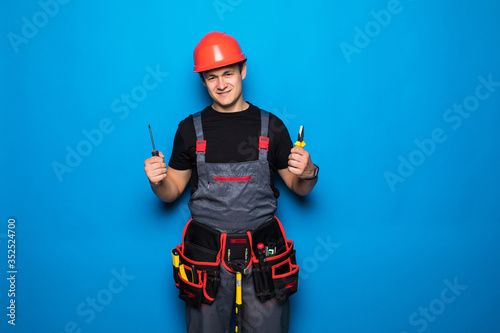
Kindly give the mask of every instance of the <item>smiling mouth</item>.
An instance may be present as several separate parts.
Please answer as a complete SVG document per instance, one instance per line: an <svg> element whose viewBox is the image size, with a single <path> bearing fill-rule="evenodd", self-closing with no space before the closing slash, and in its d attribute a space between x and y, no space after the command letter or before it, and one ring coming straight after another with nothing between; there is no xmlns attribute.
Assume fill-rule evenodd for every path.
<svg viewBox="0 0 500 333"><path fill-rule="evenodd" d="M225 96L232 91L230 89L229 91L219 92L216 93L221 96Z"/></svg>

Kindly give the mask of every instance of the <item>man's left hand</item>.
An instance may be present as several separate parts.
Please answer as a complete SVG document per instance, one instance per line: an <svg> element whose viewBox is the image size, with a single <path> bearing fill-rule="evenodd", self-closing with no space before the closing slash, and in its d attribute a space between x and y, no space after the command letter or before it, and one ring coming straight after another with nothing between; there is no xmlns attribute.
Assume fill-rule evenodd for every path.
<svg viewBox="0 0 500 333"><path fill-rule="evenodd" d="M289 156L288 164L288 168L289 172L301 178L312 178L314 175L315 167L311 160L309 153L303 148L299 147L295 147L291 149L291 153Z"/></svg>

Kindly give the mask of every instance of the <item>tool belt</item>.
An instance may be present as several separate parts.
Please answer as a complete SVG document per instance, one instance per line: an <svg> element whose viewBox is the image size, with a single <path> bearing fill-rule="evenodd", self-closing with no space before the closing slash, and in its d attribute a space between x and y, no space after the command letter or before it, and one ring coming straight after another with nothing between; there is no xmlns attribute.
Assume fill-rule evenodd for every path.
<svg viewBox="0 0 500 333"><path fill-rule="evenodd" d="M191 219L185 226L183 234L183 242L172 250L173 264L173 272L175 284L179 291L179 297L187 303L195 307L200 307L201 303L212 304L215 299L220 282L220 270L221 264L230 272L248 274L252 266L252 271L256 296L263 302L275 298L280 304L297 291L299 265L296 264L295 251L293 247L293 241L287 240L282 226L278 218L274 217L255 230L237 234L221 233ZM258 245L262 243L263 248L259 250Z"/></svg>

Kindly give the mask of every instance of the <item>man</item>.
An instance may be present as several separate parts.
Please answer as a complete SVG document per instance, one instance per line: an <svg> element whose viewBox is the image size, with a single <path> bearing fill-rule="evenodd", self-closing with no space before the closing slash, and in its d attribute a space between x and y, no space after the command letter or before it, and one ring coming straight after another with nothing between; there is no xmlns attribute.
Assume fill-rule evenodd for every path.
<svg viewBox="0 0 500 333"><path fill-rule="evenodd" d="M307 195L316 184L319 168L312 162L308 152L301 147L294 147L284 123L275 116L259 109L243 99L242 83L247 71L246 59L237 41L226 33L212 32L202 38L194 50L194 72L198 73L211 98L213 103L202 111L188 117L179 124L168 169L161 152L145 161L145 171L155 194L166 203L178 199L190 180L193 188L189 205L193 217L185 228L183 243L173 251L181 263L174 264L174 276L182 298L186 301L187 332L228 332L235 298L235 273L242 275L242 309L237 310L237 324L240 332L287 332L289 320L288 296L296 291L298 273L292 241L286 240L282 226L275 216L279 191L273 186L276 170L289 189L300 195Z"/></svg>

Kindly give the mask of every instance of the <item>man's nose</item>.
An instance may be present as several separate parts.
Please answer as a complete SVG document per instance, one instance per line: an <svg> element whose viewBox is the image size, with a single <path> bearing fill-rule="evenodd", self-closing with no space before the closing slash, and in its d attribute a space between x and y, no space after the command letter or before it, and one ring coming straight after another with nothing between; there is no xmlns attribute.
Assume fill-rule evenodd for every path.
<svg viewBox="0 0 500 333"><path fill-rule="evenodd" d="M227 85L224 79L224 78L220 77L222 78L218 78L217 85L217 89L222 90L224 90L225 89Z"/></svg>

